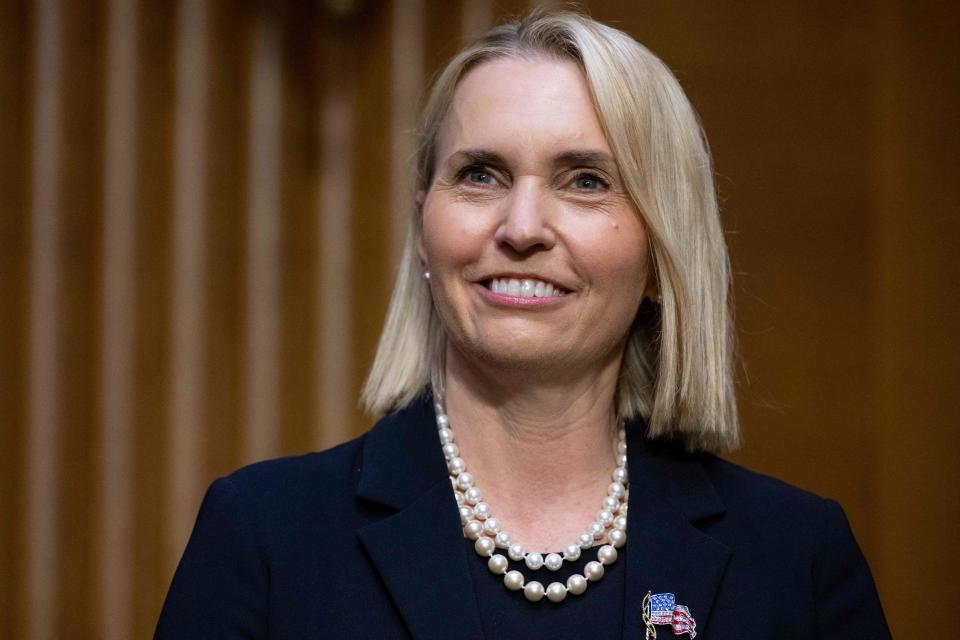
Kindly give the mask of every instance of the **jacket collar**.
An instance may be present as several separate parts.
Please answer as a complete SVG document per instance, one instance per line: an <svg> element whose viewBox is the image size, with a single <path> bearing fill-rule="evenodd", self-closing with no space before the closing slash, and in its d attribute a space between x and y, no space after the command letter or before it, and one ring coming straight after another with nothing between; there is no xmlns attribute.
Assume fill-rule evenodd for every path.
<svg viewBox="0 0 960 640"><path fill-rule="evenodd" d="M442 480L449 483L447 468L436 431L432 395L426 391L406 408L388 415L381 419L364 438L361 473L357 490L358 497L399 510L404 509Z"/></svg>
<svg viewBox="0 0 960 640"><path fill-rule="evenodd" d="M365 437L357 495L360 499L391 508L395 513L358 530L359 537L415 638L441 637L482 638L482 630L468 562L477 560L468 553L462 539L459 517L436 432L431 396L426 392L406 408L383 418ZM626 584L623 638L643 638L642 601L647 593L673 592L677 603L686 605L697 622L698 635L702 637L731 550L699 529L696 523L723 515L725 507L703 467L703 459L669 444L653 443L646 439L646 423L636 420L627 426L631 490L628 515L628 542L625 555Z"/></svg>
<svg viewBox="0 0 960 640"><path fill-rule="evenodd" d="M387 416L376 424L364 440L360 477L357 492L358 498L394 509L396 513L359 529L358 535L391 595L414 638L462 638L466 640L479 640L483 637L478 607L468 564L470 560L463 543L458 511L436 430L431 396L425 393L405 409Z"/></svg>

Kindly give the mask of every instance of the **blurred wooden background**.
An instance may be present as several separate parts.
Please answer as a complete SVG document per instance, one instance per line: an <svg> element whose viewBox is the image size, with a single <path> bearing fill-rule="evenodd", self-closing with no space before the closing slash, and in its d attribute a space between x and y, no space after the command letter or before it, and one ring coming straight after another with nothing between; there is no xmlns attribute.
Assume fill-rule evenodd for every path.
<svg viewBox="0 0 960 640"><path fill-rule="evenodd" d="M371 423L355 405L387 305L403 217L408 213L409 128L422 86L465 37L531 5L522 1L228 0L0 0L0 638L148 638L205 487L217 476L253 460L323 448L360 433ZM921 621L942 638L960 636L957 532L960 528L958 436L960 289L960 61L955 3L899 0L737 2L597 0L585 4L594 16L624 29L656 51L677 73L703 119L713 148L736 276L737 319L742 347L741 403L746 445L736 460L842 502L872 566L895 636L915 633Z"/></svg>

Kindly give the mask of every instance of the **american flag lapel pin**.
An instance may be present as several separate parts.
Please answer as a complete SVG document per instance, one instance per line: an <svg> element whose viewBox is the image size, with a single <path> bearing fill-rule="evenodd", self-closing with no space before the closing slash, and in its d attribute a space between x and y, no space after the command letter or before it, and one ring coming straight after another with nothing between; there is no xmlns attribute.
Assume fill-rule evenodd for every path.
<svg viewBox="0 0 960 640"><path fill-rule="evenodd" d="M655 640L656 636L655 625L670 625L674 635L688 634L691 640L696 637L696 623L688 608L683 605L677 605L674 594L670 593L652 594L648 592L643 602L643 619L646 629L646 640Z"/></svg>

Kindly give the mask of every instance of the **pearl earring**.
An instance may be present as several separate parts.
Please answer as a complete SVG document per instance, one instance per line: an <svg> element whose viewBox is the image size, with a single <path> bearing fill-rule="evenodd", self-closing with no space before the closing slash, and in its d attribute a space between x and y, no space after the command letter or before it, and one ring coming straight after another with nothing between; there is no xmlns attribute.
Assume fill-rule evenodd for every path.
<svg viewBox="0 0 960 640"><path fill-rule="evenodd" d="M423 275L424 279L429 281L431 277L430 271L424 271Z"/></svg>

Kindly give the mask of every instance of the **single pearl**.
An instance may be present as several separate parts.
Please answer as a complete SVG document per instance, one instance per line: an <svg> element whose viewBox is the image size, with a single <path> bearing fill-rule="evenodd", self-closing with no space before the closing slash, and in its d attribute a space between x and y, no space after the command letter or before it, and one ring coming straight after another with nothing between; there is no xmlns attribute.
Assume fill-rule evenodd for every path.
<svg viewBox="0 0 960 640"><path fill-rule="evenodd" d="M514 591L520 590L524 585L524 578L521 572L516 570L510 570L504 576L504 584L509 590Z"/></svg>
<svg viewBox="0 0 960 640"><path fill-rule="evenodd" d="M457 456L459 452L459 448L456 444L452 442L448 442L442 446L443 451L446 459L449 460Z"/></svg>
<svg viewBox="0 0 960 640"><path fill-rule="evenodd" d="M470 488L473 484L473 477L469 472L463 471L457 477L457 483L460 488L464 490Z"/></svg>
<svg viewBox="0 0 960 640"><path fill-rule="evenodd" d="M581 550L578 544L571 544L566 547L564 551L564 559L570 562L576 561L581 556Z"/></svg>
<svg viewBox="0 0 960 640"><path fill-rule="evenodd" d="M626 437L626 432L624 428L620 428L618 431L618 437L620 441L624 441Z"/></svg>
<svg viewBox="0 0 960 640"><path fill-rule="evenodd" d="M596 522L590 524L590 532L592 536L595 540L600 540L603 536L605 531L605 527L601 524Z"/></svg>
<svg viewBox="0 0 960 640"><path fill-rule="evenodd" d="M527 600L533 602L538 602L544 597L544 587L540 582L532 581L524 585L524 594Z"/></svg>
<svg viewBox="0 0 960 640"><path fill-rule="evenodd" d="M568 579L566 585L569 592L575 595L583 594L587 587L587 581L585 577L579 574L572 574Z"/></svg>
<svg viewBox="0 0 960 640"><path fill-rule="evenodd" d="M601 547L598 551L598 560L604 565L611 565L617 560L618 556L617 549L613 546L608 544Z"/></svg>
<svg viewBox="0 0 960 640"><path fill-rule="evenodd" d="M627 526L627 517L624 515L620 515L615 519L613 523L615 528L621 530L625 530Z"/></svg>
<svg viewBox="0 0 960 640"><path fill-rule="evenodd" d="M626 535L624 531L617 529L613 529L608 532L607 536L609 541L613 546L618 548L623 546L626 540Z"/></svg>
<svg viewBox="0 0 960 640"><path fill-rule="evenodd" d="M500 525L498 520L494 517L488 517L483 525L484 533L491 536L495 536L500 530Z"/></svg>
<svg viewBox="0 0 960 640"><path fill-rule="evenodd" d="M617 466L620 467L626 467L627 461L627 457L625 453L618 453L616 458Z"/></svg>
<svg viewBox="0 0 960 640"><path fill-rule="evenodd" d="M461 506L459 509L461 521L461 524L465 524L472 519L473 515L473 510L469 507L465 506Z"/></svg>
<svg viewBox="0 0 960 640"><path fill-rule="evenodd" d="M482 500L481 490L473 485L464 492L464 497L467 503L473 505Z"/></svg>
<svg viewBox="0 0 960 640"><path fill-rule="evenodd" d="M481 501L476 504L473 509L478 519L483 520L487 519L490 515L491 511L489 504Z"/></svg>
<svg viewBox="0 0 960 640"><path fill-rule="evenodd" d="M523 560L525 555L525 550L522 545L518 543L513 543L508 549L508 555L511 560L518 561Z"/></svg>
<svg viewBox="0 0 960 640"><path fill-rule="evenodd" d="M617 449L618 453L619 453L623 454L627 452L627 446L626 442L621 440L622 441L618 442Z"/></svg>
<svg viewBox="0 0 960 640"><path fill-rule="evenodd" d="M532 570L536 570L540 569L543 565L543 558L541 554L534 552L535 553L530 553L525 556L525 562L527 567Z"/></svg>
<svg viewBox="0 0 960 640"><path fill-rule="evenodd" d="M593 534L588 532L587 533L583 533L578 536L578 540L579 546L583 549L590 548L593 544Z"/></svg>
<svg viewBox="0 0 960 640"><path fill-rule="evenodd" d="M509 563L506 557L500 554L493 554L488 561L488 567L491 572L498 575L506 572Z"/></svg>
<svg viewBox="0 0 960 640"><path fill-rule="evenodd" d="M463 506L465 501L463 494L458 491L455 490L454 493L456 502L458 506Z"/></svg>
<svg viewBox="0 0 960 640"><path fill-rule="evenodd" d="M600 562L592 561L586 564L584 568L584 574L587 579L594 582L598 581L604 576L604 567Z"/></svg>
<svg viewBox="0 0 960 640"><path fill-rule="evenodd" d="M511 540L511 534L505 531L501 531L495 535L495 541L498 547L502 548L506 548L510 546Z"/></svg>
<svg viewBox="0 0 960 640"><path fill-rule="evenodd" d="M453 432L446 428L442 428L437 431L442 444L446 444L453 441Z"/></svg>
<svg viewBox="0 0 960 640"><path fill-rule="evenodd" d="M563 558L559 555L555 553L549 553L544 560L544 566L546 566L548 570L555 571L559 570L562 566L563 562Z"/></svg>
<svg viewBox="0 0 960 640"><path fill-rule="evenodd" d="M464 526L464 531L468 538L472 540L475 540L483 534L483 525L480 521L472 520Z"/></svg>
<svg viewBox="0 0 960 640"><path fill-rule="evenodd" d="M628 474L626 469L622 467L617 467L612 474L612 479L616 482L627 484Z"/></svg>
<svg viewBox="0 0 960 640"><path fill-rule="evenodd" d="M601 524L605 526L612 524L614 519L614 515L610 511L606 510L603 510L598 513L596 521Z"/></svg>
<svg viewBox="0 0 960 640"><path fill-rule="evenodd" d="M435 412L438 416L440 415L444 415L444 408L441 402L437 401L434 406L435 410Z"/></svg>
<svg viewBox="0 0 960 640"><path fill-rule="evenodd" d="M450 474L455 476L458 475L465 470L465 463L463 459L458 457L455 457L448 461L448 470Z"/></svg>
<svg viewBox="0 0 960 640"><path fill-rule="evenodd" d="M478 555L485 557L490 556L495 549L495 544L493 540L487 537L479 537L475 543L475 549Z"/></svg>
<svg viewBox="0 0 960 640"><path fill-rule="evenodd" d="M448 417L442 413L439 413L436 418L436 421L438 428L447 428L449 424Z"/></svg>
<svg viewBox="0 0 960 640"><path fill-rule="evenodd" d="M547 587L546 592L547 597L551 602L558 603L564 600L566 596L566 589L562 583L554 582Z"/></svg>
<svg viewBox="0 0 960 640"><path fill-rule="evenodd" d="M625 501L623 505L622 505L620 509L620 513L621 515L626 516L628 511L628 503Z"/></svg>
<svg viewBox="0 0 960 640"><path fill-rule="evenodd" d="M625 492L625 488L624 485L618 482L614 482L609 485L608 490L608 495L620 498L619 497L623 496Z"/></svg>
<svg viewBox="0 0 960 640"><path fill-rule="evenodd" d="M620 504L620 500L616 497L607 495L603 501L603 509L612 512L618 509Z"/></svg>

